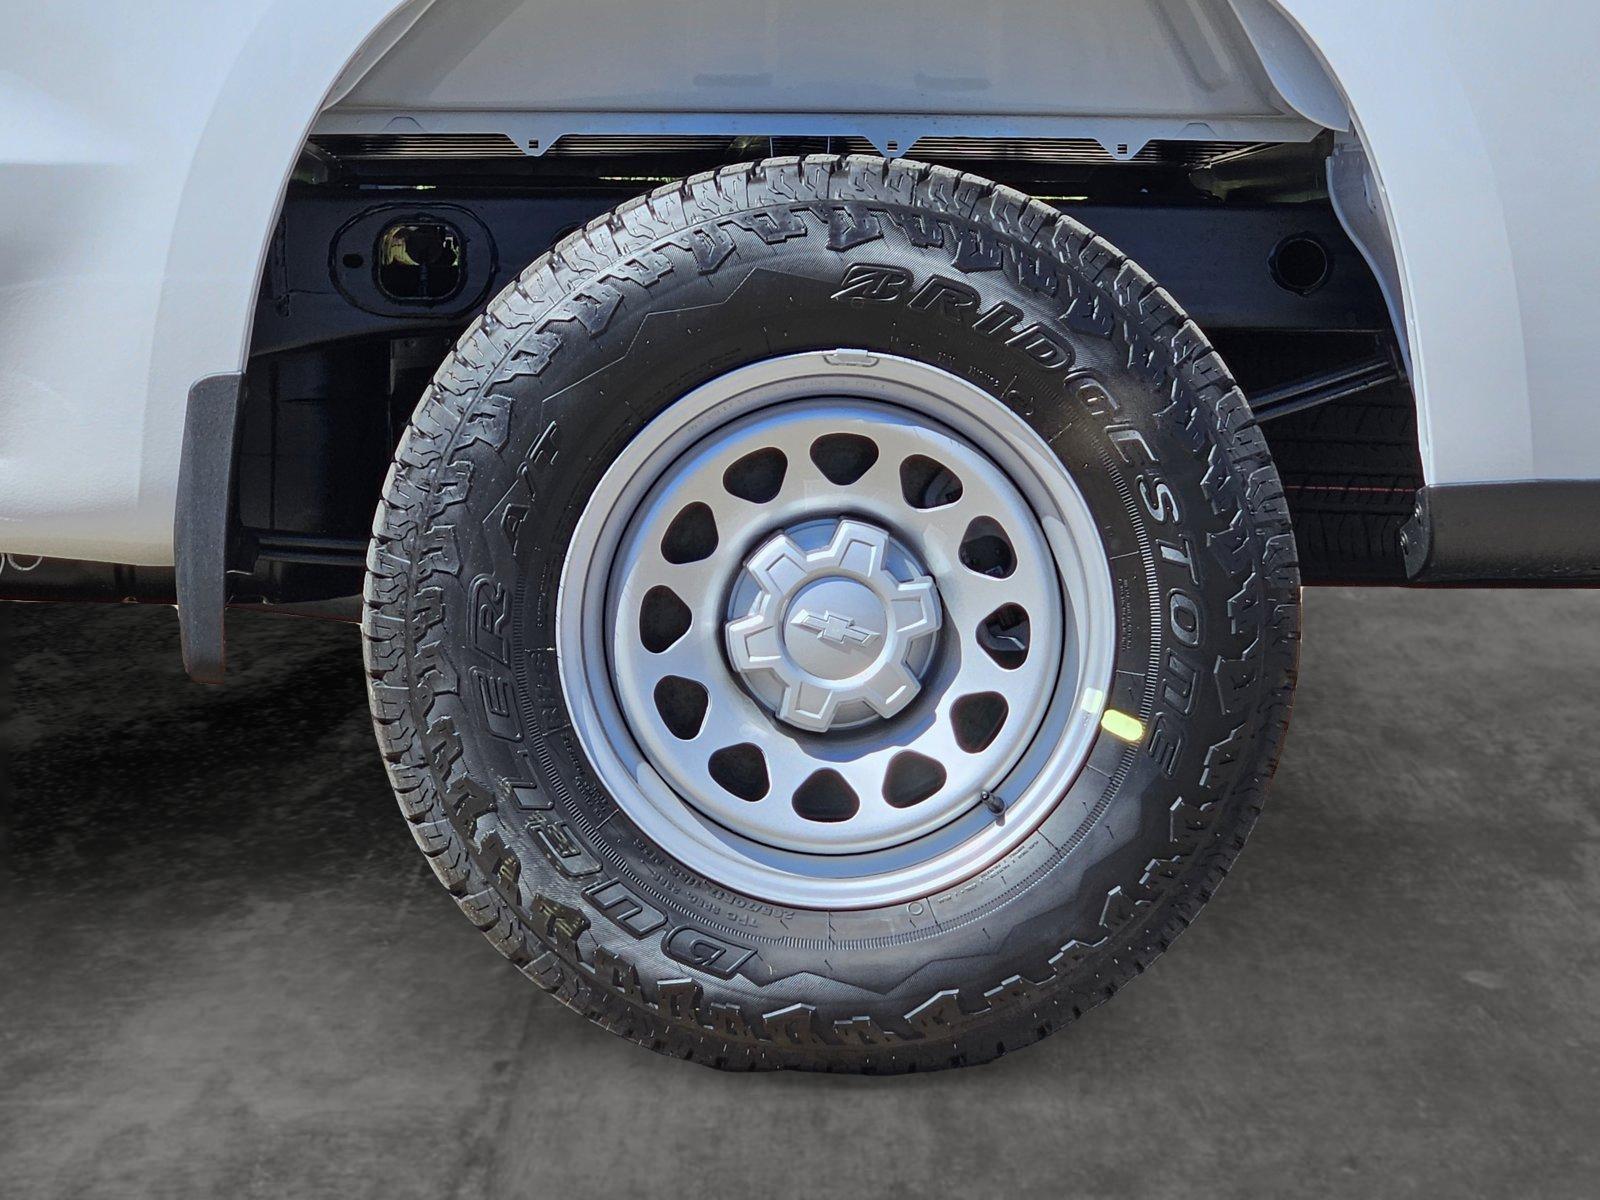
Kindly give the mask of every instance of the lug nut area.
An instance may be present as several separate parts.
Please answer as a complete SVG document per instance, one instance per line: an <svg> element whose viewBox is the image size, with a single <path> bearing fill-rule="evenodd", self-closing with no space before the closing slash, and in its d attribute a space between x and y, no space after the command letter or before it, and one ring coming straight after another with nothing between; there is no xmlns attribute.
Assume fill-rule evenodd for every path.
<svg viewBox="0 0 1600 1200"><path fill-rule="evenodd" d="M915 698L933 655L943 616L936 586L917 559L882 527L856 519L810 521L773 534L747 558L731 593L724 636L730 663L751 693L784 722L816 734L852 728L897 715Z"/></svg>

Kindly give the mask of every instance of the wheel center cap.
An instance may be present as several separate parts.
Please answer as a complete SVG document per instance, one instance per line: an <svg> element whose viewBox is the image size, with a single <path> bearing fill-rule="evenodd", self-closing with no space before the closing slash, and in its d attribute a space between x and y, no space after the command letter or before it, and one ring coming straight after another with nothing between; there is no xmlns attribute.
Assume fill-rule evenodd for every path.
<svg viewBox="0 0 1600 1200"><path fill-rule="evenodd" d="M748 557L730 596L725 637L730 662L750 691L782 720L813 733L850 728L898 714L916 697L933 654L942 617L935 584L907 549L879 526L853 519L811 521L773 534Z"/></svg>
<svg viewBox="0 0 1600 1200"><path fill-rule="evenodd" d="M790 605L784 628L784 647L797 665L820 679L838 681L859 673L871 665L882 649L888 621L884 606L870 587L844 576L829 576L801 588Z"/></svg>

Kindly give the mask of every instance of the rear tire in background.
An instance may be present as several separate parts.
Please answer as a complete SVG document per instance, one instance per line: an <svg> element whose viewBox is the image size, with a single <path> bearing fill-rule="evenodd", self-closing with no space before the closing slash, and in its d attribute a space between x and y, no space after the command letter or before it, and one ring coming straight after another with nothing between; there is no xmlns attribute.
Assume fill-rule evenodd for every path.
<svg viewBox="0 0 1600 1200"><path fill-rule="evenodd" d="M772 160L698 176L628 203L565 240L495 299L440 370L401 442L374 525L364 623L372 712L401 808L423 852L467 916L531 979L595 1022L656 1050L721 1067L902 1071L978 1063L1037 1040L1112 994L1167 947L1221 882L1257 816L1286 728L1299 630L1297 565L1281 485L1245 401L1199 331L1133 263L1057 210L984 180L911 162L832 157Z"/></svg>

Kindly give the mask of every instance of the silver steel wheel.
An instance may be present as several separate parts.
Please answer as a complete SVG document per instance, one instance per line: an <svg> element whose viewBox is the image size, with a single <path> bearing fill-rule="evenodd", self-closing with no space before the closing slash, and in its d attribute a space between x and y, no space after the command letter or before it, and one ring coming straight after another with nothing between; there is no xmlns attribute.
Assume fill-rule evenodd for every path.
<svg viewBox="0 0 1600 1200"><path fill-rule="evenodd" d="M606 474L578 522L557 601L562 685L581 745L619 805L662 850L717 883L774 903L808 907L861 907L915 899L985 869L1035 829L1082 767L1104 705L1115 639L1110 576L1095 524L1067 469L1029 426L993 397L943 370L901 358L841 350L776 358L728 373L684 397L642 430Z"/></svg>

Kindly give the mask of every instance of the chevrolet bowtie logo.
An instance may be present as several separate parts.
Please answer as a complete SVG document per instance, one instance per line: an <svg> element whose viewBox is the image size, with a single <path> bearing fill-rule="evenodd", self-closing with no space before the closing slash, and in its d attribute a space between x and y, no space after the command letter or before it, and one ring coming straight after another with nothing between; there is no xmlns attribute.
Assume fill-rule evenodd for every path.
<svg viewBox="0 0 1600 1200"><path fill-rule="evenodd" d="M819 615L807 610L801 610L791 621L792 625L812 631L820 639L843 647L852 646L869 647L881 634L853 622L847 617L825 611Z"/></svg>

